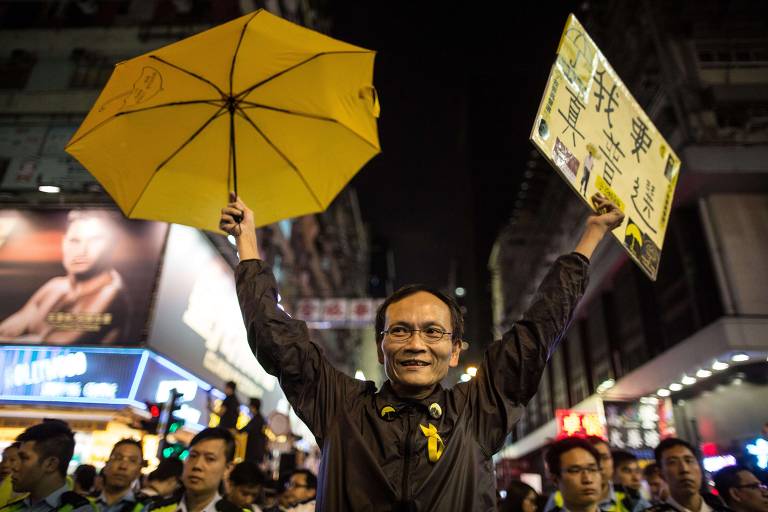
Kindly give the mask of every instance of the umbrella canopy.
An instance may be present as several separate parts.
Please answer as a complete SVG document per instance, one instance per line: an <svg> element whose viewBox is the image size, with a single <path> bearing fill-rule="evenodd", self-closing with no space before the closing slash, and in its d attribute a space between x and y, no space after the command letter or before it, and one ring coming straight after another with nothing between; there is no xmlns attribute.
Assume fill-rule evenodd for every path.
<svg viewBox="0 0 768 512"><path fill-rule="evenodd" d="M174 222L216 231L221 207L228 201L228 191L235 190L253 209L257 226L325 209L356 172L380 151L376 123L380 107L372 83L374 52L338 41L260 10L220 26L117 65L98 100L65 149L95 176L128 217Z"/></svg>

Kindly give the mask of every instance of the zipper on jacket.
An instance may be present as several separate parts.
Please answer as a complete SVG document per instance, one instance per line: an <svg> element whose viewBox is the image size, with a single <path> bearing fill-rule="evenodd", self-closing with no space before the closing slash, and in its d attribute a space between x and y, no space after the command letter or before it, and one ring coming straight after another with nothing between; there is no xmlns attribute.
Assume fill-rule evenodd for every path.
<svg viewBox="0 0 768 512"><path fill-rule="evenodd" d="M411 411L409 407L406 415L407 425L405 448L404 466L402 474L401 493L401 501L404 503L410 500L407 483L410 463L411 445Z"/></svg>

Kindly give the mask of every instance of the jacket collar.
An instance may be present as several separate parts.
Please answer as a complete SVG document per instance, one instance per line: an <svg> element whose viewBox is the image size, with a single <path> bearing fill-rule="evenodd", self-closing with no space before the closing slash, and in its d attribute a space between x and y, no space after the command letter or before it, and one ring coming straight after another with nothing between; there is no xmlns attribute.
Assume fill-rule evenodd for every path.
<svg viewBox="0 0 768 512"><path fill-rule="evenodd" d="M444 409L445 395L443 387L438 383L429 396L423 399L414 399L401 397L396 393L391 384L390 380L386 380L379 391L376 394L376 403L377 409L381 412L384 407L389 406L393 407L398 412L408 409L415 409L428 414L430 413L430 405L437 403L443 411Z"/></svg>

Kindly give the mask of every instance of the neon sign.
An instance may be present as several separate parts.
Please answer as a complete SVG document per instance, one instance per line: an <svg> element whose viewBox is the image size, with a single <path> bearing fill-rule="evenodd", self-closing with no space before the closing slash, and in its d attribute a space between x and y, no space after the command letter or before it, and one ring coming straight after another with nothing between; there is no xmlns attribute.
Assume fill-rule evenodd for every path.
<svg viewBox="0 0 768 512"><path fill-rule="evenodd" d="M756 457L757 461L757 466L764 470L768 468L768 441L762 438L758 438L755 442L750 444L746 445L747 452L752 455Z"/></svg>
<svg viewBox="0 0 768 512"><path fill-rule="evenodd" d="M556 411L558 434L558 438L577 436L592 436L605 437L605 428L597 412L581 412L561 409Z"/></svg>

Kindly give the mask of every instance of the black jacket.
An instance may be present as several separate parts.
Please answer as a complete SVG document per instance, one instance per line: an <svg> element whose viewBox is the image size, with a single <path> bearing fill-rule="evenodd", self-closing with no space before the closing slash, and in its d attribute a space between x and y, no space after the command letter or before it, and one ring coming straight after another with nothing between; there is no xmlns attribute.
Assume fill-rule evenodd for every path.
<svg viewBox="0 0 768 512"><path fill-rule="evenodd" d="M426 400L408 400L397 397L388 381L377 393L374 383L355 380L330 366L319 347L309 339L306 323L291 318L277 305L276 283L266 264L257 260L242 261L236 271L238 295L251 347L265 371L277 377L290 404L315 435L322 452L317 499L317 511L487 511L496 510L496 496L492 456L499 449L530 398L535 394L546 362L568 326L573 311L587 283L588 260L576 252L559 258L543 281L529 311L502 339L489 344L476 378L448 389L438 386ZM420 428L435 427L446 448L437 462L429 462L427 437ZM430 412L430 405L437 403L443 413L436 419ZM387 405L395 410L381 415Z"/></svg>
<svg viewBox="0 0 768 512"><path fill-rule="evenodd" d="M702 492L701 496L704 502L715 512L734 512L728 507L727 507L719 497L707 492ZM662 502L654 505L644 511L645 512L683 512L670 503L666 502Z"/></svg>

